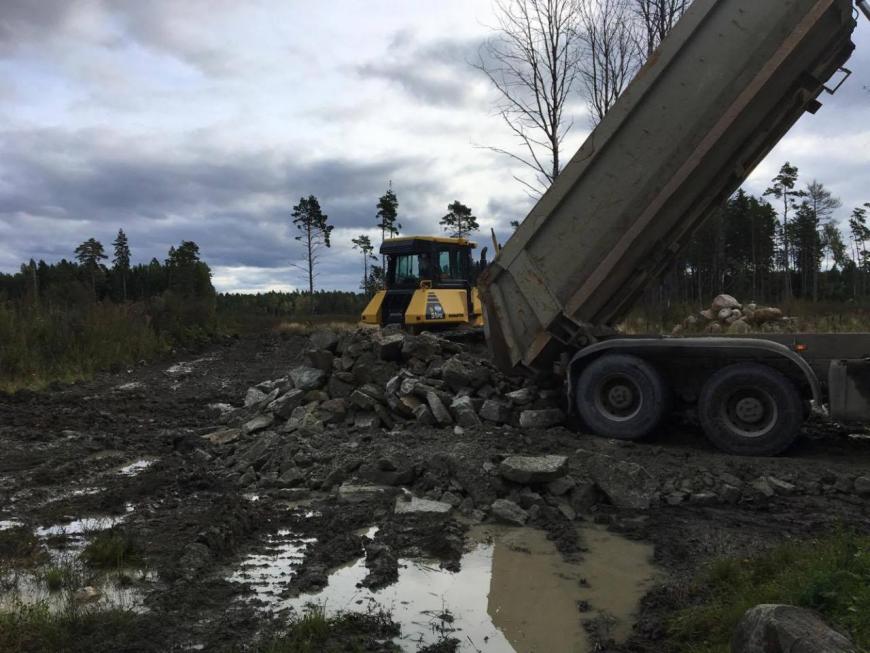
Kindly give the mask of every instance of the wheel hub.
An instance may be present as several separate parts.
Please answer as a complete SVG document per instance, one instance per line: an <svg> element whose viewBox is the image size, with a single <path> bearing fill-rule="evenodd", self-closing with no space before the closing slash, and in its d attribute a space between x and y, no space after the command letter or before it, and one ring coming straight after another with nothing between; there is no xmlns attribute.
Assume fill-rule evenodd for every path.
<svg viewBox="0 0 870 653"><path fill-rule="evenodd" d="M624 410L630 406L631 406L634 401L634 393L631 388L625 385L615 385L608 391L608 401L616 410Z"/></svg>
<svg viewBox="0 0 870 653"><path fill-rule="evenodd" d="M754 424L758 423L763 419L765 411L764 406L758 398L754 397L744 397L737 402L735 409L736 416L742 421L747 423Z"/></svg>

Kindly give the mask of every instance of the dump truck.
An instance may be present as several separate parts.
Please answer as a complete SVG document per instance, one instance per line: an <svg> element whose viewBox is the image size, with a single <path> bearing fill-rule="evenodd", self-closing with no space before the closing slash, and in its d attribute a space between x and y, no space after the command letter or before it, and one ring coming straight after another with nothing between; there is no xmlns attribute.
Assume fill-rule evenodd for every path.
<svg viewBox="0 0 870 653"><path fill-rule="evenodd" d="M706 437L726 452L750 455L775 455L789 448L812 409L827 410L836 420L870 420L870 334L801 334L725 337L622 336L614 328L649 284L660 277L697 227L726 200L803 114L820 110L822 93L835 91L849 73L844 67L854 48L851 38L858 15L851 0L696 0L479 278L486 336L495 362L506 372L556 372L565 376L569 408L588 429L603 436L629 440L649 435L676 406L693 406ZM857 6L868 14L866 1Z"/></svg>

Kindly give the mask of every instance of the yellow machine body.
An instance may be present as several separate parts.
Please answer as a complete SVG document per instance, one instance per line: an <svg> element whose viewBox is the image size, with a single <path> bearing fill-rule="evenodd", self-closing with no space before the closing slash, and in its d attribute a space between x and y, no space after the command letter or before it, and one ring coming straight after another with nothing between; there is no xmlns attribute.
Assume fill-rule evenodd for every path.
<svg viewBox="0 0 870 653"><path fill-rule="evenodd" d="M475 282L477 274L485 263L485 252L479 263L471 261L471 251L476 245L467 239L423 236L410 236L385 240L380 251L387 258L386 289L376 293L362 313L362 323L373 325L401 324L411 329L456 326L462 325L483 326L482 308Z"/></svg>

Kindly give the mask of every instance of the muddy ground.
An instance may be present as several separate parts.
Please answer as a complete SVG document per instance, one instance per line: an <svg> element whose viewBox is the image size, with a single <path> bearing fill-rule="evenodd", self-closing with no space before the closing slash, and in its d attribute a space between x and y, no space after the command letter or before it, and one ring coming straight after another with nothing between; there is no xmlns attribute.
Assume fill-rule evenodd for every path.
<svg viewBox="0 0 870 653"><path fill-rule="evenodd" d="M397 559L436 558L447 570L458 570L470 529L494 519L487 507L500 496L514 499L531 513L529 525L545 530L566 560L582 560L586 548L577 526L591 523L654 546L654 563L664 572L643 599L629 640L614 643L605 619L588 619L588 606L579 607L577 617L604 651L660 651L664 619L687 600L686 586L697 569L713 556L751 553L786 539L823 535L843 525L870 533L870 500L854 481L870 473L870 438L857 430L819 422L809 425L794 449L777 459L739 458L714 451L691 424L671 423L647 443L627 444L581 435L560 426L542 431L492 425L462 431L399 424L392 430L342 426L310 439L293 455L303 473L291 483L253 483L231 465L234 443L212 442L201 437L226 427L225 405L240 406L250 386L286 375L307 345L304 337L249 336L171 362L143 365L79 384L0 397L0 523L35 531L90 516L115 516L123 532L133 539L149 572L136 578L137 615L126 631L97 634L80 646L88 650L245 650L280 628L288 614L267 609L269 601L232 577L242 561L273 546L275 533L284 533L307 552L296 570L272 586L281 599L324 587L332 570L364 557L368 573L362 583L376 590L396 581ZM590 480L588 491L568 502L501 482L493 471L507 454L567 455L572 478ZM395 493L409 492L425 498L458 501L451 514L394 515ZM391 478L382 493L352 493L359 471L373 465ZM390 642L373 636L370 650L389 650ZM63 534L43 545L64 548ZM399 478L406 464L411 471L407 479Z"/></svg>

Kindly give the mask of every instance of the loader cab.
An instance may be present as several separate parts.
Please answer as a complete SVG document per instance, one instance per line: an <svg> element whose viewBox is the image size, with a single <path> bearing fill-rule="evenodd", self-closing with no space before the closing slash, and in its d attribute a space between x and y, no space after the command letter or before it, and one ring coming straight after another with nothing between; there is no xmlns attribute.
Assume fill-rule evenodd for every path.
<svg viewBox="0 0 870 653"><path fill-rule="evenodd" d="M475 284L482 262L473 261L472 251L477 245L465 239L422 236L412 236L384 240L379 252L386 258L385 289L377 293L363 314L363 323L384 325L398 324L410 327L432 327L474 323L479 318L481 311Z"/></svg>

